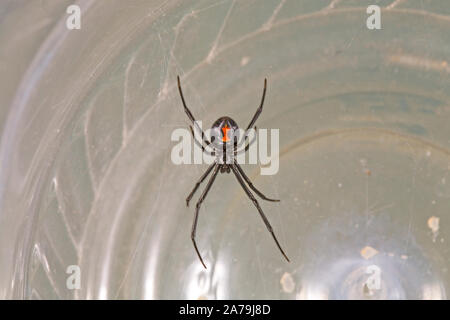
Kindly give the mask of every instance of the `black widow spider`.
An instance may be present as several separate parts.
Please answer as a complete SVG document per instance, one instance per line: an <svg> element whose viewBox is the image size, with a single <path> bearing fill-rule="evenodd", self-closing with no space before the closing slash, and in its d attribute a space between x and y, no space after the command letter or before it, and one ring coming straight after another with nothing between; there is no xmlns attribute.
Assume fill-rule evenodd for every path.
<svg viewBox="0 0 450 320"><path fill-rule="evenodd" d="M264 200L275 202L280 202L277 200L268 198L257 189L246 175L236 160L238 143L235 134L239 128L234 120L226 116L220 118L213 123L211 130L211 143L206 137L187 106L182 92L179 75L177 77L179 93L186 113L193 125L201 132L202 138L201 142L197 141L192 126L189 126L195 142L204 152L208 152L202 143L204 143L214 151L208 153L216 156L215 160L197 182L191 192L186 199L186 205L189 206L189 202L200 185L212 171L212 175L207 184L196 205L196 209L192 228L191 237L194 247L201 262L206 270L206 266L197 247L195 238L199 212L202 203L215 180L218 173L228 173L233 172L239 183L253 203L256 207L267 228L285 259L289 262L289 259L281 247L274 233L273 229L256 199L244 182L244 180L253 191ZM247 134L254 125L262 111L267 87L267 79L264 79L264 87L261 102L246 130L245 138L247 139ZM245 146L244 153L248 150L253 140ZM232 146L232 152L228 152Z"/></svg>

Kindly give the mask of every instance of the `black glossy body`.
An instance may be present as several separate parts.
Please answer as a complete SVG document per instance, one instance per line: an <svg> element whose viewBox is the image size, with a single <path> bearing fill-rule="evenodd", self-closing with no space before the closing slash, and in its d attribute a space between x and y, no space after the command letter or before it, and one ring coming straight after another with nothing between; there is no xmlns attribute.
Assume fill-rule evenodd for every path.
<svg viewBox="0 0 450 320"><path fill-rule="evenodd" d="M202 141L197 141L192 126L190 127L195 143L199 145L203 151L216 156L216 160L199 179L191 192L186 199L187 206L200 185L208 176L212 171L212 174L204 190L196 204L196 209L191 233L191 237L194 247L203 266L207 268L198 249L195 238L199 212L201 205L206 197L218 173L228 173L233 172L239 183L258 211L267 228L271 234L277 246L287 261L290 261L280 245L268 220L254 195L250 192L249 188L264 200L278 202L279 200L268 198L255 187L235 159L238 152L238 145L236 137L236 133L239 128L236 122L229 117L225 116L218 119L213 123L211 133L211 141L208 140L203 132L201 132ZM247 127L246 132L253 127L262 110L264 102L267 84L266 78L264 84L264 89L260 105ZM186 113L194 126L195 124L195 119L186 104L182 91L179 77L177 77L180 96ZM246 152L251 144L247 144L243 151ZM211 152L206 151L207 147L212 148Z"/></svg>

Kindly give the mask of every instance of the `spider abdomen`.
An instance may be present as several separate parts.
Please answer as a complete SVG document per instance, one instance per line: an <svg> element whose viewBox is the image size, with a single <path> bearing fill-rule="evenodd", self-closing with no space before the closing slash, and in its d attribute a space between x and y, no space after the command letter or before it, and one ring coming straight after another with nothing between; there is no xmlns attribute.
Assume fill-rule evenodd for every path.
<svg viewBox="0 0 450 320"><path fill-rule="evenodd" d="M213 124L211 128L211 141L215 147L221 147L226 144L233 145L234 138L237 133L239 128L236 122L229 117L225 116L216 120Z"/></svg>

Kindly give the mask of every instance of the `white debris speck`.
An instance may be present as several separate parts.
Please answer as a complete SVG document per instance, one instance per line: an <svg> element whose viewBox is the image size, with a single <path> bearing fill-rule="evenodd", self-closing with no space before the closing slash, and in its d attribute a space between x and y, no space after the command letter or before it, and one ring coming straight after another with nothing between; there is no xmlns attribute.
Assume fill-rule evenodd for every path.
<svg viewBox="0 0 450 320"><path fill-rule="evenodd" d="M52 181L53 183L53 187L56 191L58 188L58 181L56 177L54 177Z"/></svg>
<svg viewBox="0 0 450 320"><path fill-rule="evenodd" d="M428 226L431 230L433 234L433 238L432 239L434 243L435 241L439 231L439 223L440 219L439 217L431 216L428 220L427 222Z"/></svg>
<svg viewBox="0 0 450 320"><path fill-rule="evenodd" d="M342 183L339 183L338 186L340 188L342 188Z"/></svg>
<svg viewBox="0 0 450 320"><path fill-rule="evenodd" d="M246 56L242 58L240 63L241 65L242 66L243 66L247 65L250 59L248 56Z"/></svg>
<svg viewBox="0 0 450 320"><path fill-rule="evenodd" d="M437 232L439 229L439 224L440 218L433 216L428 219L428 226L433 232Z"/></svg>
<svg viewBox="0 0 450 320"><path fill-rule="evenodd" d="M370 259L379 253L377 250L369 246L365 246L360 252L361 256L365 259L368 260Z"/></svg>
<svg viewBox="0 0 450 320"><path fill-rule="evenodd" d="M294 291L295 287L295 283L293 278L291 274L287 272L285 272L282 276L280 282L283 291L287 293L291 293Z"/></svg>
<svg viewBox="0 0 450 320"><path fill-rule="evenodd" d="M431 151L429 150L426 151L426 156L429 157L431 156Z"/></svg>

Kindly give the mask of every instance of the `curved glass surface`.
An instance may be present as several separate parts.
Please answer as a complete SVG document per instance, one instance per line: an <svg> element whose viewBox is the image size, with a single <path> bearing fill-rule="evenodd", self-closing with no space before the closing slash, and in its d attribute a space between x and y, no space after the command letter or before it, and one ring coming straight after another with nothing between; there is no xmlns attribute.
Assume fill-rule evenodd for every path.
<svg viewBox="0 0 450 320"><path fill-rule="evenodd" d="M78 1L82 11L81 30L66 30L66 3L45 2L45 6L24 2L6 7L0 17L28 17L35 22L33 31L5 18L0 26L4 34L15 32L9 48L36 38L17 58L22 67L8 79L3 75L2 84L14 87L4 106L0 155L0 297L7 298L125 299L447 299L450 282L449 268L450 148L450 5L443 1L380 1L382 30L366 29L368 1L277 1L263 4L257 1ZM219 174L200 211L196 241L209 269L202 268L189 237L198 194L188 209L184 200L207 165L174 165L171 159L173 129L189 126L175 83L178 73L183 81L184 96L194 115L207 127L221 116L231 116L241 127L249 122L259 104L264 77L269 79L264 111L257 122L258 128L280 129L280 163L277 175L262 176L258 165L242 166L254 183L267 196L282 199L279 203L259 201L292 263L285 262L257 212L232 175ZM80 290L67 289L67 267L76 264L81 270Z"/></svg>

